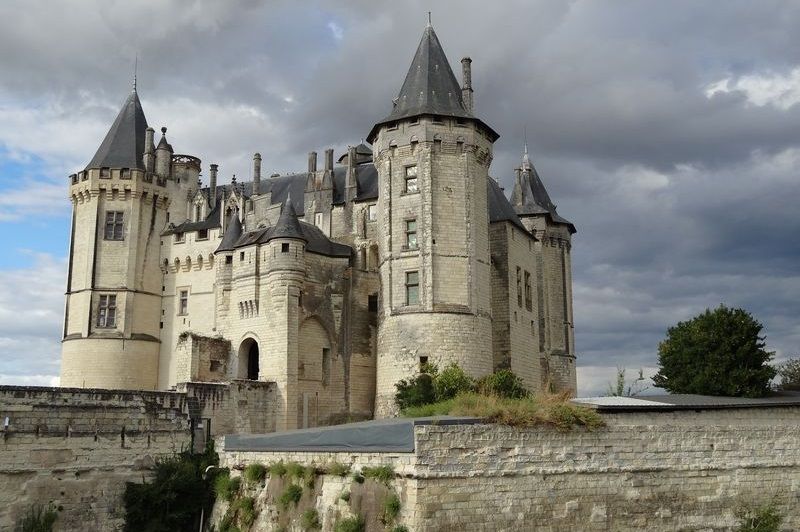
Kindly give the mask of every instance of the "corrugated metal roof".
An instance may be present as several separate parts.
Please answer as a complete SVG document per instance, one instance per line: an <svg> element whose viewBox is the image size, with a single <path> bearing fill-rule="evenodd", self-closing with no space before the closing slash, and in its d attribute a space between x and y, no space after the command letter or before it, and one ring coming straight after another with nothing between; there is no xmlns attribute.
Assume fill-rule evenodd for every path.
<svg viewBox="0 0 800 532"><path fill-rule="evenodd" d="M597 397L577 398L572 400L573 402L592 407L600 411L615 411L694 410L740 408L773 407L800 406L800 393L794 392L779 392L766 397L758 398L729 397L688 394L657 395L633 397Z"/></svg>

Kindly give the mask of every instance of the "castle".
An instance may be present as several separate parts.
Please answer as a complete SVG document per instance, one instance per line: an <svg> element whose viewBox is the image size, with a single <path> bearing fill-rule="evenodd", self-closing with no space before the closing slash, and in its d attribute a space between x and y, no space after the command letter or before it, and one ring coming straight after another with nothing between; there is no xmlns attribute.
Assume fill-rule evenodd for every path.
<svg viewBox="0 0 800 532"><path fill-rule="evenodd" d="M94 157L82 172L69 176L72 218L60 385L73 387L166 390L187 382L228 382L236 378L275 382L277 430L328 424L340 419L382 417L394 414L395 383L416 374L426 361L442 367L454 361L476 378L499 368L512 368L530 389L576 390L570 253L574 226L558 214L525 150L510 201L489 172L496 132L474 113L470 58L462 59L463 80L459 86L433 28L427 25L392 111L373 126L366 140L335 159L332 148L325 151L321 167L315 152L309 153L306 172L262 177L262 157L254 154L251 182L219 183L219 166L211 164L207 188L200 183L201 159L174 153L163 127L157 144L145 117L135 85Z"/></svg>

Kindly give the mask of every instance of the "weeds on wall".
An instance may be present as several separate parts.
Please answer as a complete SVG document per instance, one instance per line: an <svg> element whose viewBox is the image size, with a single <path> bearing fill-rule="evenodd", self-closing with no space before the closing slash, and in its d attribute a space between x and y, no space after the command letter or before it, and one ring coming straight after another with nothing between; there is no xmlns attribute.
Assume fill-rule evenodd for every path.
<svg viewBox="0 0 800 532"><path fill-rule="evenodd" d="M364 532L366 527L365 519L360 515L339 519L334 528L334 532Z"/></svg>
<svg viewBox="0 0 800 532"><path fill-rule="evenodd" d="M255 463L247 466L244 470L243 475L246 481L251 484L256 484L260 483L266 479L267 468L262 464Z"/></svg>
<svg viewBox="0 0 800 532"><path fill-rule="evenodd" d="M58 516L54 508L50 506L46 507L39 505L34 505L28 509L27 513L17 520L14 528L14 532L52 532L54 524Z"/></svg>
<svg viewBox="0 0 800 532"><path fill-rule="evenodd" d="M308 509L303 513L302 518L302 524L303 530L308 531L317 530L322 528L322 525L320 521L319 515L316 509Z"/></svg>
<svg viewBox="0 0 800 532"><path fill-rule="evenodd" d="M215 498L214 493L215 477L213 469L210 475L204 475L207 467L218 465L218 457L213 447L213 442L210 442L203 454L194 454L186 450L170 458L161 460L155 466L154 477L150 482L136 483L127 482L123 498L125 509L125 530L129 532L168 532L198 530L201 512L210 513Z"/></svg>
<svg viewBox="0 0 800 532"><path fill-rule="evenodd" d="M384 465L383 466L369 467L362 467L361 474L366 478L373 479L387 485L393 480L395 474L391 465Z"/></svg>
<svg viewBox="0 0 800 532"><path fill-rule="evenodd" d="M734 512L739 522L736 532L777 532L781 530L781 524L783 523L784 517L774 504L768 504L763 506L751 507L743 507Z"/></svg>

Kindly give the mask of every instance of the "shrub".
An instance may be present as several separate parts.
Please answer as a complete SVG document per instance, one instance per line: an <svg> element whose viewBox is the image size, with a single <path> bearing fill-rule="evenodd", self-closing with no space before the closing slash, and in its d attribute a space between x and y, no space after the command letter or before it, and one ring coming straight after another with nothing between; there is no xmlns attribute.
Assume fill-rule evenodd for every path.
<svg viewBox="0 0 800 532"><path fill-rule="evenodd" d="M231 501L240 488L241 482L240 478L231 478L229 472L226 468L215 477L213 490L216 496L226 501Z"/></svg>
<svg viewBox="0 0 800 532"><path fill-rule="evenodd" d="M386 465L381 466L371 467L363 467L361 472L365 478L370 478L383 483L388 484L394 477L394 471L392 466Z"/></svg>
<svg viewBox="0 0 800 532"><path fill-rule="evenodd" d="M334 528L335 532L365 532L365 519L360 515L352 517L345 518L337 522Z"/></svg>
<svg viewBox="0 0 800 532"><path fill-rule="evenodd" d="M396 388L395 401L400 409L426 404L434 402L436 397L434 388L433 377L428 374L424 373L410 379L404 379L395 384Z"/></svg>
<svg viewBox="0 0 800 532"><path fill-rule="evenodd" d="M325 467L325 471L327 474L336 476L343 477L347 476L350 472L350 466L345 465L339 462L330 462Z"/></svg>
<svg viewBox="0 0 800 532"><path fill-rule="evenodd" d="M345 491L340 495L340 499L346 502L349 502L350 498L350 493L349 491ZM363 481L363 476L362 478L362 483Z"/></svg>
<svg viewBox="0 0 800 532"><path fill-rule="evenodd" d="M392 528L392 532L409 532L409 530L407 526L403 525L396 525L396 526Z"/></svg>
<svg viewBox="0 0 800 532"><path fill-rule="evenodd" d="M740 522L737 532L778 532L784 519L782 515L772 503L767 505L756 507L744 507L736 511L736 515Z"/></svg>
<svg viewBox="0 0 800 532"><path fill-rule="evenodd" d="M769 390L769 385L776 372L768 363L774 354L765 350L764 337L759 335L764 327L743 309L732 309L722 305L668 329L666 339L659 344L659 372L653 379L654 384L672 393L754 397L764 396Z"/></svg>
<svg viewBox="0 0 800 532"><path fill-rule="evenodd" d="M301 487L295 484L291 484L286 487L284 491L279 498L279 502L280 506L284 509L288 508L290 504L296 505L300 500L302 496L303 490Z"/></svg>
<svg viewBox="0 0 800 532"><path fill-rule="evenodd" d="M529 391L525 388L521 379L509 369L501 369L481 379L478 384L478 389L482 394L489 395L493 395L499 397L517 399L529 396Z"/></svg>
<svg viewBox="0 0 800 532"><path fill-rule="evenodd" d="M297 479L302 479L305 474L305 467L298 463L294 462L289 462L286 466L286 472L290 478Z"/></svg>
<svg viewBox="0 0 800 532"><path fill-rule="evenodd" d="M246 528L250 528L254 521L256 516L255 509L255 500L251 497L242 497L236 501L235 506L238 511L239 522Z"/></svg>
<svg viewBox="0 0 800 532"><path fill-rule="evenodd" d="M473 391L475 385L474 380L465 373L461 367L454 363L452 363L434 378L434 388L436 401L441 401L453 398L459 394Z"/></svg>
<svg viewBox="0 0 800 532"><path fill-rule="evenodd" d="M28 509L27 513L16 522L15 528L15 532L51 532L58 515L54 509L50 506L46 508L40 505L34 505Z"/></svg>
<svg viewBox="0 0 800 532"><path fill-rule="evenodd" d="M316 509L308 509L303 513L302 518L302 524L304 531L321 529L321 525L319 515Z"/></svg>
<svg viewBox="0 0 800 532"><path fill-rule="evenodd" d="M781 380L778 388L782 390L800 390L800 358L792 358L776 367L777 373Z"/></svg>
<svg viewBox="0 0 800 532"><path fill-rule="evenodd" d="M267 472L267 468L262 464L254 463L256 464L251 464L245 467L243 474L245 478L249 483L254 484L258 483L264 480Z"/></svg>
<svg viewBox="0 0 800 532"><path fill-rule="evenodd" d="M285 465L282 460L277 462L270 464L269 469L270 476L277 477L282 477L286 474L287 470Z"/></svg>
<svg viewBox="0 0 800 532"><path fill-rule="evenodd" d="M355 473L353 476L354 481L360 484L362 484L364 481L364 476L360 473Z"/></svg>
<svg viewBox="0 0 800 532"><path fill-rule="evenodd" d="M383 500L383 509L382 520L384 524L389 524L395 521L400 512L401 504L399 498L396 494L390 494Z"/></svg>

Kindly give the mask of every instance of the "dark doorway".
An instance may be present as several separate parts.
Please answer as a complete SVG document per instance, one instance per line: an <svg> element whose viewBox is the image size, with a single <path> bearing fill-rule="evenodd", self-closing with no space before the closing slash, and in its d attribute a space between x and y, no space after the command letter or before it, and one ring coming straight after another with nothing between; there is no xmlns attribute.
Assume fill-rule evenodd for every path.
<svg viewBox="0 0 800 532"><path fill-rule="evenodd" d="M247 379L252 380L258 380L259 372L259 351L257 342L252 342L249 348L248 354L247 371Z"/></svg>

